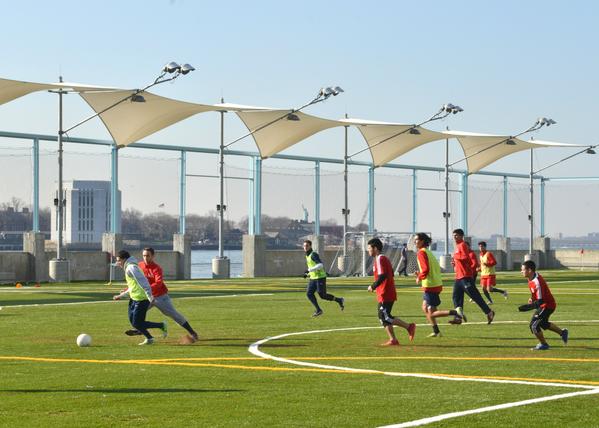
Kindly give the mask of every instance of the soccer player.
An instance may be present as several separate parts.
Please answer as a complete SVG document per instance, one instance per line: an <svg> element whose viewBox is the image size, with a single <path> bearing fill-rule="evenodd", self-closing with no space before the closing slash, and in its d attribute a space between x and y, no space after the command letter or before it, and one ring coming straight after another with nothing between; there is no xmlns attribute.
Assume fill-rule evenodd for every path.
<svg viewBox="0 0 599 428"><path fill-rule="evenodd" d="M307 267L307 269L304 274L304 278L309 278L307 290L307 298L312 303L315 308L315 311L311 317L317 317L323 314L323 313L314 294L317 292L321 299L337 302L341 310L344 311L344 297L335 297L335 296L326 292L326 277L327 275L322 262L319 256L312 248L312 242L306 239L303 243L303 248L305 252Z"/></svg>
<svg viewBox="0 0 599 428"><path fill-rule="evenodd" d="M480 265L479 270L481 273L481 279L480 283L485 295L488 300L489 304L493 304L493 301L491 297L490 292L502 293L503 297L507 300L508 296L508 292L497 288L495 288L496 282L496 277L495 266L497 262L493 255L490 251L487 251L487 245L485 241L480 241L478 245L480 252Z"/></svg>
<svg viewBox="0 0 599 428"><path fill-rule="evenodd" d="M468 321L463 312L464 293L468 294L487 316L488 325L492 322L495 314L484 301L478 290L473 282L473 276L471 260L469 253L469 248L464 240L464 233L462 229L455 229L453 232L453 237L455 244L455 248L452 260L452 264L455 269L455 280L453 290L453 299L454 307L461 318L456 317L449 323L456 324L460 324Z"/></svg>
<svg viewBox="0 0 599 428"><path fill-rule="evenodd" d="M113 296L113 300L119 300L128 295L130 297L128 309L128 314L131 325L145 336L145 340L138 345L150 345L154 343L154 338L147 329L154 328L161 329L165 338L168 334L166 322L159 323L146 321L146 313L154 299L150 285L140 268L137 259L133 257L125 250L118 251L116 259L116 264L124 270L128 288L118 295Z"/></svg>
<svg viewBox="0 0 599 428"><path fill-rule="evenodd" d="M403 243L400 254L400 260L398 266L398 276L399 276L403 274L404 276L408 276L407 270L408 268L407 247L407 243Z"/></svg>
<svg viewBox="0 0 599 428"><path fill-rule="evenodd" d="M438 262L434 255L428 248L431 242L431 238L425 233L417 233L415 239L415 244L417 248L417 261L419 269L416 273L416 283L421 285L423 293L423 298L422 309L427 319L432 326L433 332L427 337L440 337L441 333L437 323L436 318L450 316L461 318L456 310L449 310L441 311L437 309L441 302L440 295L442 288L441 270Z"/></svg>
<svg viewBox="0 0 599 428"><path fill-rule="evenodd" d="M568 329L562 329L555 324L549 322L549 318L555 310L557 305L547 284L543 277L536 272L536 266L533 261L529 260L523 263L521 267L521 273L528 281L528 286L531 293L531 297L526 305L519 306L520 311L536 310L530 322L530 329L540 342L531 350L537 351L546 350L550 348L544 337L543 331L548 329L560 335L564 344L567 344L569 334Z"/></svg>
<svg viewBox="0 0 599 428"><path fill-rule="evenodd" d="M409 340L413 342L416 326L414 323L409 324L399 318L393 317L391 311L394 303L397 299L393 275L393 269L391 263L387 257L381 254L383 246L381 240L377 238L369 239L367 249L370 256L374 258L373 266L375 282L368 287L368 292L376 291L378 303L378 316L381 323L388 334L389 340L381 345L386 346L396 346L400 343L396 338L393 325L397 325L407 329Z"/></svg>
<svg viewBox="0 0 599 428"><path fill-rule="evenodd" d="M189 332L188 340L192 343L198 341L198 334L191 326L184 316L176 310L168 293L168 290L163 280L163 271L160 265L155 262L155 251L151 246L143 249L142 257L144 261L139 263L139 265L150 285L154 299L153 303L151 307L155 306L165 315L171 318L182 327ZM137 330L130 330L125 333L131 335L136 334Z"/></svg>

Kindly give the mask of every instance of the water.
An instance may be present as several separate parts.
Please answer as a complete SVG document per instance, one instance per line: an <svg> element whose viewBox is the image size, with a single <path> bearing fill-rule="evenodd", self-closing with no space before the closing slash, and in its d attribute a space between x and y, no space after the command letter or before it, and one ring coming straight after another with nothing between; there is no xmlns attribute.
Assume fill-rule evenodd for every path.
<svg viewBox="0 0 599 428"><path fill-rule="evenodd" d="M218 256L218 250L192 250L191 257L191 279L202 278L212 278L212 259ZM230 259L230 276L233 278L242 276L242 250L230 250L224 252L224 255Z"/></svg>

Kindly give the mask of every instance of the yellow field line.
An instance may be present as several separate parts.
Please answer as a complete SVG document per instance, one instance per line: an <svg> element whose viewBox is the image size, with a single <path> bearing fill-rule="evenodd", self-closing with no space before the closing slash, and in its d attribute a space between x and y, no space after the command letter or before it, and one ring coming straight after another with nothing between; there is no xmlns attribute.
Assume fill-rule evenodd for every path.
<svg viewBox="0 0 599 428"><path fill-rule="evenodd" d="M351 374L373 374L382 375L386 373L378 370L362 369L355 369L355 371L331 369L307 368L303 368L251 366L205 363L183 362L178 362L167 360L106 360L84 359L51 358L33 357L6 356L0 356L0 360L13 361L50 362L79 363L108 364L127 364L192 367L206 367L279 372L309 372L328 373ZM480 376L449 374L429 373L414 373L412 374L439 377L473 379L483 379L522 381L553 383L579 384L584 385L599 385L599 382L593 381L580 381L556 379L529 378L517 377L489 376Z"/></svg>
<svg viewBox="0 0 599 428"><path fill-rule="evenodd" d="M467 361L535 361L558 362L598 363L599 359L567 358L559 358L553 357L547 358L525 357L446 357L442 356L438 357L430 356L413 357L407 356L341 356L319 357L308 357L301 356L297 357L284 357L289 359L310 361L345 360L415 360L426 360ZM154 361L223 361L230 360L234 361L253 360L261 360L264 358L254 357L202 357L200 358L175 358L151 360Z"/></svg>

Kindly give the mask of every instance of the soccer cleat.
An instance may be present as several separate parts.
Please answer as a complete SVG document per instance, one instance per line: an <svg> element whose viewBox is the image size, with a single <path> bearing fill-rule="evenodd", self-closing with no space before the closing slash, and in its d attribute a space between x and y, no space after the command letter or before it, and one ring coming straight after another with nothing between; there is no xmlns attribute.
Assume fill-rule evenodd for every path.
<svg viewBox="0 0 599 428"><path fill-rule="evenodd" d="M341 311L343 311L345 307L344 304L345 299L342 297L340 298L339 299L338 304L339 304Z"/></svg>
<svg viewBox="0 0 599 428"><path fill-rule="evenodd" d="M408 327L407 332L408 330L408 336L410 341L413 341L414 339L416 329L416 325L415 323L411 323Z"/></svg>
<svg viewBox="0 0 599 428"><path fill-rule="evenodd" d="M147 338L142 342L137 345L143 346L146 345L152 345L154 343L154 339L152 338Z"/></svg>
<svg viewBox="0 0 599 428"><path fill-rule="evenodd" d="M538 343L535 347L531 348L531 350L536 351L548 350L549 349L549 345L545 343L546 344L540 343Z"/></svg>
<svg viewBox="0 0 599 428"><path fill-rule="evenodd" d="M458 307L457 306L456 311L459 317L460 318L464 321L462 322L467 322L467 319L463 311L462 307Z"/></svg>
<svg viewBox="0 0 599 428"><path fill-rule="evenodd" d="M124 334L128 336L133 336L142 335L142 334L139 330L133 329L129 329L131 330L126 330Z"/></svg>
<svg viewBox="0 0 599 428"><path fill-rule="evenodd" d="M195 332L190 335L190 336L193 340L193 342L195 342L199 340L199 336L197 332Z"/></svg>
<svg viewBox="0 0 599 428"><path fill-rule="evenodd" d="M323 313L323 311L322 310L319 310L315 311L312 315L312 317L317 317L322 315Z"/></svg>
<svg viewBox="0 0 599 428"><path fill-rule="evenodd" d="M426 337L434 338L432 337L442 337L442 336L441 332L437 333L433 332L431 333Z"/></svg>
<svg viewBox="0 0 599 428"><path fill-rule="evenodd" d="M502 294L505 299L507 300L508 298L508 292L506 289Z"/></svg>
<svg viewBox="0 0 599 428"><path fill-rule="evenodd" d="M456 317L448 321L450 325L451 324L454 325L458 325L462 324L462 319L457 316Z"/></svg>
<svg viewBox="0 0 599 428"><path fill-rule="evenodd" d="M380 345L383 346L399 346L399 341L396 339L392 339L394 340L390 340Z"/></svg>
<svg viewBox="0 0 599 428"><path fill-rule="evenodd" d="M162 332L162 336L163 338L167 338L168 334L168 325L166 320L165 319L162 323L162 327L160 329Z"/></svg>
<svg viewBox="0 0 599 428"><path fill-rule="evenodd" d="M566 344L567 346L569 336L569 332L568 329L563 329L561 335L562 340L565 346Z"/></svg>
<svg viewBox="0 0 599 428"><path fill-rule="evenodd" d="M495 312L491 310L487 315L488 324L491 324L494 318L495 314Z"/></svg>
<svg viewBox="0 0 599 428"><path fill-rule="evenodd" d="M473 299L470 298L469 301L471 303L475 302L473 300Z"/></svg>

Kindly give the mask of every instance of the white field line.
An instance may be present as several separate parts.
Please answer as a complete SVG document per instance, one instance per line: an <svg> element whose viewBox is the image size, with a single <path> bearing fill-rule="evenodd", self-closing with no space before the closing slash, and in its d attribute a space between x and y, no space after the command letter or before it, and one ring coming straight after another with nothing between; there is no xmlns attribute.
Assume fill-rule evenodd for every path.
<svg viewBox="0 0 599 428"><path fill-rule="evenodd" d="M443 420L462 416L520 406L581 395L594 394L599 393L599 388L587 385L567 384L556 382L541 382L500 379L496 379L460 377L450 377L441 375L412 373L390 372L368 369L359 369L347 367L319 364L273 356L260 350L259 346L271 341L293 336L343 331L350 331L370 329L380 329L380 327L358 327L307 331L287 333L259 340L249 346L248 351L254 355L263 358L294 365L359 373L366 373L371 374L375 373L390 376L424 378L438 380L463 381L493 383L514 384L554 387L577 388L585 390L578 392L549 396L469 410L460 412L456 412L418 420L395 425L391 425L387 427L403 427L418 426ZM517 321L507 321L501 323L526 323ZM470 324L487 324L483 322ZM585 322L599 322L596 320Z"/></svg>
<svg viewBox="0 0 599 428"><path fill-rule="evenodd" d="M14 308L31 307L54 306L80 305L89 304L114 303L118 303L113 300L103 300L99 301L93 301L73 302L57 303L35 304L9 305L2 306L3 309ZM249 294L244 294L222 295L199 296L189 297L176 298L176 300L189 299L200 299L221 298L244 297L268 296L272 296L274 293L253 293Z"/></svg>
<svg viewBox="0 0 599 428"><path fill-rule="evenodd" d="M398 424L388 425L379 428L399 428L420 426L448 419L475 414L505 409L539 403L549 401L556 400L578 396L595 394L599 393L599 388L596 388L588 390L568 393L537 398L491 406L458 412L449 413L427 418L407 422Z"/></svg>

